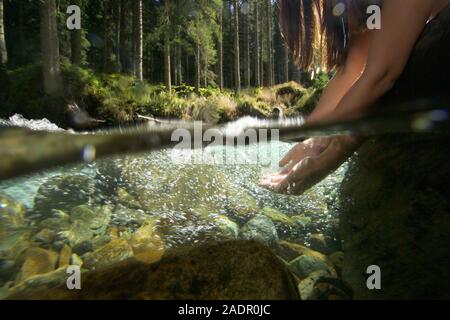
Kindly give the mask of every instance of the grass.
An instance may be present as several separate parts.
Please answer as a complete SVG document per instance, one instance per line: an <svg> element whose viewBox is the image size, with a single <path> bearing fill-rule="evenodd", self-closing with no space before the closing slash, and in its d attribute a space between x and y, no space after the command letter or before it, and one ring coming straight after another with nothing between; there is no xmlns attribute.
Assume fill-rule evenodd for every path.
<svg viewBox="0 0 450 320"><path fill-rule="evenodd" d="M68 102L75 102L81 107L85 109L94 117L104 120L109 124L125 123L135 120L138 114L153 117L192 120L201 120L212 123L220 123L230 121L242 116L249 115L260 117L269 117L275 107L282 108L288 116L311 113L328 79L322 76L309 88L304 88L295 82L291 82L267 88L257 88L243 89L242 94L236 97L231 90L220 91L217 87L200 88L199 96L195 92L195 88L188 85L175 86L170 93L166 91L164 85L151 85L145 82L137 81L134 77L121 74L96 74L88 69L76 67L64 61L61 66L64 80L64 91L59 99L46 96L43 91L41 65L37 64L28 65L17 69L1 71L0 76L0 85L2 89L0 93L0 117L6 117L18 112L29 118L42 118L48 116L50 108L64 109Z"/></svg>

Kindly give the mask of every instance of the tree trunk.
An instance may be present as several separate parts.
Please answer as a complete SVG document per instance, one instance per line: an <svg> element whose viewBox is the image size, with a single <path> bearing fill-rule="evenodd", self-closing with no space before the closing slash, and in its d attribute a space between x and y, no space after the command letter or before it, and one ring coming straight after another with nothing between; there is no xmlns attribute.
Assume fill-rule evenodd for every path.
<svg viewBox="0 0 450 320"><path fill-rule="evenodd" d="M220 28L219 43L219 86L221 91L225 90L224 89L224 76L223 72L224 64L223 58L224 60L223 41L223 6L222 6L219 12L219 24Z"/></svg>
<svg viewBox="0 0 450 320"><path fill-rule="evenodd" d="M70 31L71 51L71 60L72 64L79 66L81 66L82 62L82 31L77 29L75 29ZM73 2L75 3L74 4L79 6L81 1L77 0Z"/></svg>
<svg viewBox="0 0 450 320"><path fill-rule="evenodd" d="M110 64L110 48L109 33L110 35L109 28L109 15L110 17L109 10L110 10L109 3L110 2L106 1L104 2L103 3L103 35L104 39L103 58L103 71L106 72L108 71Z"/></svg>
<svg viewBox="0 0 450 320"><path fill-rule="evenodd" d="M135 10L136 18L135 29L136 27L135 33L136 55L135 54L136 60L136 76L138 80L143 81L143 33L142 14L143 16L142 7L142 0L136 0L136 6Z"/></svg>
<svg viewBox="0 0 450 320"><path fill-rule="evenodd" d="M240 94L241 87L240 68L240 59L239 38L239 7L238 0L234 0L234 22L235 26L234 47L234 61L235 83L235 90L236 96Z"/></svg>
<svg viewBox="0 0 450 320"><path fill-rule="evenodd" d="M208 62L206 54L204 57L204 64L203 68L204 72L203 78L204 76L204 86L205 88L208 87Z"/></svg>
<svg viewBox="0 0 450 320"><path fill-rule="evenodd" d="M250 55L250 12L246 12L246 30L245 51L245 57L246 62L245 69L245 84L248 89L251 85L251 76Z"/></svg>
<svg viewBox="0 0 450 320"><path fill-rule="evenodd" d="M178 78L179 84L180 86L183 82L182 61L182 49L181 45L178 46L177 58L177 62Z"/></svg>
<svg viewBox="0 0 450 320"><path fill-rule="evenodd" d="M255 63L255 83L257 87L261 87L261 79L260 58L260 46L261 48L260 41L260 7L259 0L255 0L255 11L256 33L256 41L255 50L256 54Z"/></svg>
<svg viewBox="0 0 450 320"><path fill-rule="evenodd" d="M287 47L288 46L283 45L284 53L284 82L289 82L289 51Z"/></svg>
<svg viewBox="0 0 450 320"><path fill-rule="evenodd" d="M118 1L117 4L116 29L116 71L120 73L122 69L121 64L121 53L120 55L121 47L121 1Z"/></svg>
<svg viewBox="0 0 450 320"><path fill-rule="evenodd" d="M19 1L18 7L19 13L19 33L20 53L20 57L22 62L26 61L27 56L26 55L27 48L26 44L26 40L24 28L24 9L23 2Z"/></svg>
<svg viewBox="0 0 450 320"><path fill-rule="evenodd" d="M169 92L172 90L171 67L171 63L170 40L170 26L171 22L170 19L170 15L169 0L165 0L166 27L164 31L164 77L166 88Z"/></svg>
<svg viewBox="0 0 450 320"><path fill-rule="evenodd" d="M121 67L123 72L133 73L133 69L134 62L132 58L133 56L133 48L132 44L133 32L133 25L131 0L121 0L121 25L120 32L121 30L120 39L120 51Z"/></svg>
<svg viewBox="0 0 450 320"><path fill-rule="evenodd" d="M272 35L273 37L272 30L272 12L271 7L272 5L271 0L267 0L267 26L266 24L267 30L267 60L268 58L267 65L267 69L268 85L271 86L273 85L273 77L274 79L273 70L273 56L272 58L273 52L273 42Z"/></svg>
<svg viewBox="0 0 450 320"><path fill-rule="evenodd" d="M56 14L55 0L43 0L40 6L40 13L41 19L40 26L43 67L44 86L45 94L54 95L60 92L62 88L62 81L60 67L59 42L58 36Z"/></svg>
<svg viewBox="0 0 450 320"><path fill-rule="evenodd" d="M200 93L201 69L201 64L200 49L200 45L198 42L196 45L195 63L196 73L195 71L196 76L195 81L196 81L195 85L196 89L196 93L198 94Z"/></svg>
<svg viewBox="0 0 450 320"><path fill-rule="evenodd" d="M4 13L3 0L0 0L0 64L2 65L6 65L8 61L8 56L7 51L5 38L4 17Z"/></svg>
<svg viewBox="0 0 450 320"><path fill-rule="evenodd" d="M260 68L259 66L260 74L261 84L263 87L265 83L266 85L265 78L264 61L266 48L265 41L265 35L264 20L265 22L264 11L265 5L263 4L265 3L260 0L257 1L261 1L260 4L260 59L259 64L260 62Z"/></svg>

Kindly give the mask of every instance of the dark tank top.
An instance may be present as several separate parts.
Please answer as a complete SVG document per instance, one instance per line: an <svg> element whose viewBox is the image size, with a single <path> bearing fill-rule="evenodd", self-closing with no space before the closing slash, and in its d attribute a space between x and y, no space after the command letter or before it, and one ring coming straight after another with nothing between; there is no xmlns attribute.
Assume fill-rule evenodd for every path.
<svg viewBox="0 0 450 320"><path fill-rule="evenodd" d="M413 50L406 66L402 74L392 89L385 96L382 100L392 102L396 100L412 100L425 98L426 99L450 99L450 5L447 5L438 15L427 23Z"/></svg>

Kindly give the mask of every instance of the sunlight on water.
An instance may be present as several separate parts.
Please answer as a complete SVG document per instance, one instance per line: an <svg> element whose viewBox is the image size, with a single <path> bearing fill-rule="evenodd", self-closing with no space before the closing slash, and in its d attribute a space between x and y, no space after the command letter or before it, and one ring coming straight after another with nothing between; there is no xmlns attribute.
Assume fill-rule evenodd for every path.
<svg viewBox="0 0 450 320"><path fill-rule="evenodd" d="M29 176L0 183L0 191L26 206L30 217L38 222L49 217L49 211L62 210L69 214L74 207L85 204L92 208L106 205L112 207L112 216L108 228L117 227L123 232L134 232L145 220L152 220L165 242L166 247L239 237L239 228L255 216L261 214L269 216L274 222L280 238L307 243L310 233L331 233L336 218L333 209L337 196L336 190L343 176L345 166L302 196L287 196L275 194L258 186L258 181L261 175L278 171L278 161L294 144L275 141L264 143L234 147L216 146L198 150L183 150L181 154L175 154L172 148L136 156L128 155L87 164L54 169ZM261 125L261 120L243 119L244 126ZM95 157L95 151L92 147L84 152L90 163ZM37 124L47 129L49 124L44 121ZM21 122L28 127L29 123ZM54 230L61 233L65 230Z"/></svg>

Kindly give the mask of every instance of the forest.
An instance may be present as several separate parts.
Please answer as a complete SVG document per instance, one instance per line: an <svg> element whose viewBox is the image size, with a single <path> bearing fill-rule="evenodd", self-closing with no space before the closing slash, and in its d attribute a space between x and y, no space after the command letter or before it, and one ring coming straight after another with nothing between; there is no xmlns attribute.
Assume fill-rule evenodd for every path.
<svg viewBox="0 0 450 320"><path fill-rule="evenodd" d="M228 121L244 115L269 117L276 108L289 115L310 112L330 76L324 67L323 46L320 40L313 43L318 53L310 70L301 70L297 68L279 30L277 2L272 0L78 0L0 0L0 86L0 117L7 117L17 113L29 118L47 118L63 126L67 126L68 105L85 110L99 121L82 124L81 130L104 123L112 125L134 122L141 117L155 117L202 120L215 123ZM79 9L81 28L69 28L69 22L76 18L77 10L71 11L72 5Z"/></svg>

